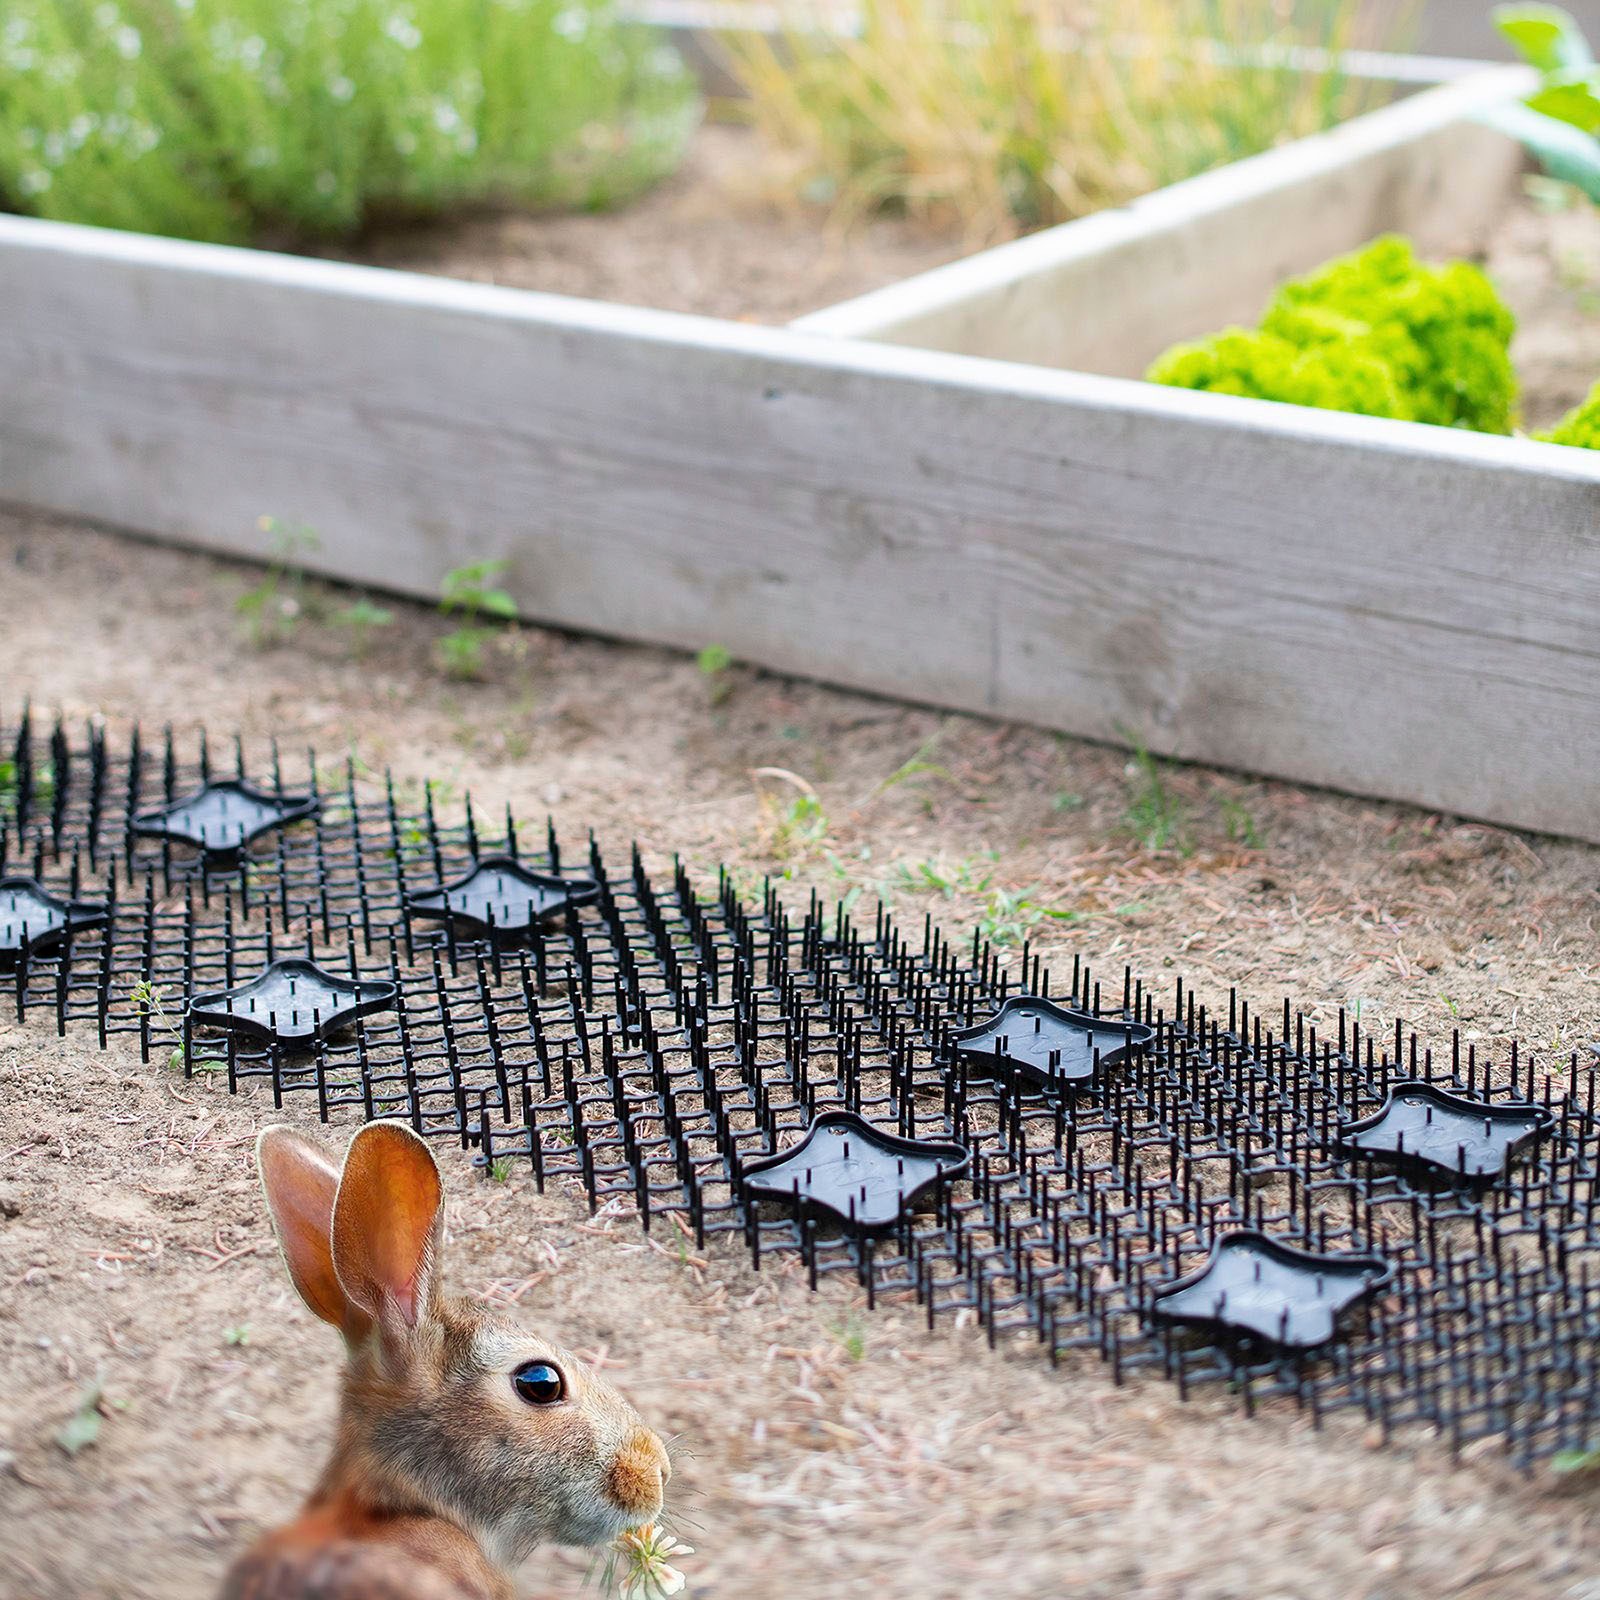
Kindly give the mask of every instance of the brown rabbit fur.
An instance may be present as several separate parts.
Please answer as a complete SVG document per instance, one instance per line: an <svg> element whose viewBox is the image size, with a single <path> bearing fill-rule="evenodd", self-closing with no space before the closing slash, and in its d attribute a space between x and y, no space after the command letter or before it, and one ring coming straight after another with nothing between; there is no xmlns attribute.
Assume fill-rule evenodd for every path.
<svg viewBox="0 0 1600 1600"><path fill-rule="evenodd" d="M341 1329L347 1349L337 1441L330 1461L297 1521L266 1535L233 1565L222 1585L225 1600L511 1600L509 1570L542 1541L597 1545L657 1516L670 1469L665 1449L620 1395L567 1351L478 1304L442 1295L437 1281L444 1198L438 1170L424 1142L401 1123L376 1122L354 1135L341 1174L316 1144L284 1126L264 1131L256 1158L290 1279L312 1312Z"/></svg>

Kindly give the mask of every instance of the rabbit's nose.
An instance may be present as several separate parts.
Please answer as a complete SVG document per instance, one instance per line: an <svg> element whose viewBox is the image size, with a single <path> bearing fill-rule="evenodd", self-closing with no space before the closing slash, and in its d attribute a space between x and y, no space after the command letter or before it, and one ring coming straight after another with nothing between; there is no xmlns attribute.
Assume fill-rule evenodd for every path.
<svg viewBox="0 0 1600 1600"><path fill-rule="evenodd" d="M652 1517L661 1507L663 1490L672 1470L664 1444L652 1430L641 1426L635 1428L617 1454L608 1476L607 1490L610 1498L621 1509L635 1515Z"/></svg>

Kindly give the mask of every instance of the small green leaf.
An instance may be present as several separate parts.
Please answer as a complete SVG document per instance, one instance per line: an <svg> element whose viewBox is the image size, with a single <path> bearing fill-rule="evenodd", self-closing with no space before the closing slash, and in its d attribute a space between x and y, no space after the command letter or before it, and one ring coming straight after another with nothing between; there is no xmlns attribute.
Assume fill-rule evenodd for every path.
<svg viewBox="0 0 1600 1600"><path fill-rule="evenodd" d="M1593 65L1593 56L1579 26L1571 14L1556 6L1536 3L1499 5L1493 9L1492 18L1499 31L1530 64L1544 74L1582 69Z"/></svg>
<svg viewBox="0 0 1600 1600"><path fill-rule="evenodd" d="M702 648L697 655L697 665L703 675L714 676L727 670L732 664L732 655L725 645L711 644Z"/></svg>
<svg viewBox="0 0 1600 1600"><path fill-rule="evenodd" d="M394 614L388 609L380 606L363 596L353 601L338 613L336 619L341 623L354 629L378 628L390 625Z"/></svg>
<svg viewBox="0 0 1600 1600"><path fill-rule="evenodd" d="M1600 1466L1600 1447L1585 1449L1575 1449L1558 1452L1551 1460L1552 1469L1558 1474L1567 1475L1588 1471Z"/></svg>
<svg viewBox="0 0 1600 1600"><path fill-rule="evenodd" d="M96 1442L100 1433L102 1420L99 1408L103 1397L103 1385L97 1378L81 1395L74 1412L55 1434L56 1443L70 1456L75 1456Z"/></svg>
<svg viewBox="0 0 1600 1600"><path fill-rule="evenodd" d="M483 593L480 603L482 611L490 615L506 619L513 619L518 615L515 600L508 592L498 589L490 589Z"/></svg>

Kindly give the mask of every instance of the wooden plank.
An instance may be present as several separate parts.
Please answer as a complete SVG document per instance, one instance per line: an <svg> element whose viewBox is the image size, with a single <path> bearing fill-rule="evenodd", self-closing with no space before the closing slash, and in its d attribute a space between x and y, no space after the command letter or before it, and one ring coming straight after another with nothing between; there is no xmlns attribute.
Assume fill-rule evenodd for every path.
<svg viewBox="0 0 1600 1600"><path fill-rule="evenodd" d="M219 551L261 555L260 513L310 522L321 531L320 569L363 585L431 596L445 570L469 558L504 557L524 612L556 624L691 648L713 642L777 670L1115 740L1135 736L1162 752L1600 840L1600 457L1582 451L1168 390L1101 378L520 293L495 287L0 218L0 496Z"/></svg>
<svg viewBox="0 0 1600 1600"><path fill-rule="evenodd" d="M1333 129L1148 195L1119 210L1103 212L971 257L800 319L796 326L808 331L1136 378L1171 343L1256 318L1279 282L1390 230L1408 233L1425 253L1458 254L1477 249L1503 208L1524 160L1517 144L1472 119L1479 109L1525 91L1532 79L1525 69L1496 67L1423 92Z"/></svg>

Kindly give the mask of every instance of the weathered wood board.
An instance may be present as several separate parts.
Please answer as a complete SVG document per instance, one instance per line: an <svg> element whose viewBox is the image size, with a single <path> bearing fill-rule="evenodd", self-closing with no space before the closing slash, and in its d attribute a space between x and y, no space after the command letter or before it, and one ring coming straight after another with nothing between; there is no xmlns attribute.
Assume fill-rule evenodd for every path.
<svg viewBox="0 0 1600 1600"><path fill-rule="evenodd" d="M0 499L100 520L208 549L261 556L261 513L311 522L323 535L314 563L337 578L426 597L458 562L502 556L527 615L561 625L690 648L717 641L750 662L920 701L1014 717L1105 739L1141 738L1157 751L1600 840L1600 455L1149 387L1114 379L548 297L445 280L0 217Z"/></svg>

